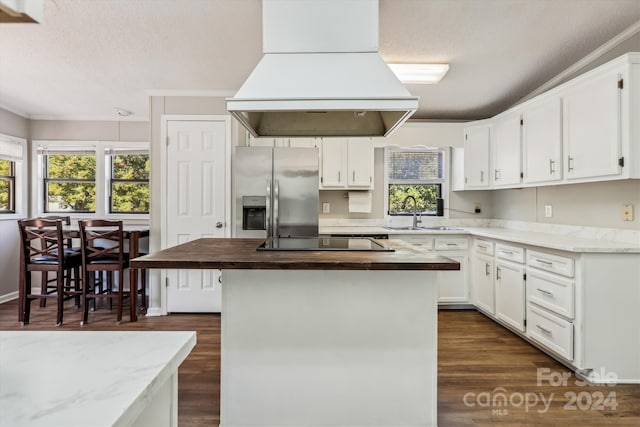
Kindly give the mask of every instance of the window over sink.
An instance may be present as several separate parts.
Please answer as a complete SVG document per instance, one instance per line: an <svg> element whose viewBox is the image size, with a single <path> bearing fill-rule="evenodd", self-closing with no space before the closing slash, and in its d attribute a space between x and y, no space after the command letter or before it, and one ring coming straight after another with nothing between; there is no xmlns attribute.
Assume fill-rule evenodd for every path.
<svg viewBox="0 0 640 427"><path fill-rule="evenodd" d="M385 147L386 198L387 216L413 215L414 207L413 202L410 198L408 203L403 203L409 197L414 197L416 204L417 212L422 215L435 216L437 212L437 199L443 199L445 193L444 189L446 182L446 172L445 168L446 150L442 148L430 148L429 147Z"/></svg>

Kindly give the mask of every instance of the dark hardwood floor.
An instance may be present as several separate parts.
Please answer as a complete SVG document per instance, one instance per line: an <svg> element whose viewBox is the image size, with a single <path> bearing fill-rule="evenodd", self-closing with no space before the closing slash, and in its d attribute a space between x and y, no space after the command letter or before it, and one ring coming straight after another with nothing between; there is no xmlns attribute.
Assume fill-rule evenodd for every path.
<svg viewBox="0 0 640 427"><path fill-rule="evenodd" d="M438 427L467 426L629 426L640 427L640 385L592 386L581 384L566 368L516 336L475 311L447 311L439 313ZM65 311L65 325L55 328L55 312L52 304L45 308L33 307L31 324L21 327L17 321L17 301L0 304L0 330L196 330L198 335L198 344L179 370L179 427L219 426L220 338L220 314L177 314L161 317L140 317L138 322L115 324L115 312L103 309L90 313L89 326L79 327L80 314L70 302Z"/></svg>

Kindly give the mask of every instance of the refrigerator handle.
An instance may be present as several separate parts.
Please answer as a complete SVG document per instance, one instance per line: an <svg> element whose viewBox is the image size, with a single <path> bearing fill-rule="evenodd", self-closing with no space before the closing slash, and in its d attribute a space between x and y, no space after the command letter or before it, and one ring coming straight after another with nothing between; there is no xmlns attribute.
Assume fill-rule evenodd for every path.
<svg viewBox="0 0 640 427"><path fill-rule="evenodd" d="M279 210L278 212L279 204L279 180L275 179L274 178L273 195L273 236L277 239L279 236Z"/></svg>
<svg viewBox="0 0 640 427"><path fill-rule="evenodd" d="M266 204L265 208L266 212L266 232L267 238L273 237L272 229L271 210L271 179L268 178L266 188Z"/></svg>

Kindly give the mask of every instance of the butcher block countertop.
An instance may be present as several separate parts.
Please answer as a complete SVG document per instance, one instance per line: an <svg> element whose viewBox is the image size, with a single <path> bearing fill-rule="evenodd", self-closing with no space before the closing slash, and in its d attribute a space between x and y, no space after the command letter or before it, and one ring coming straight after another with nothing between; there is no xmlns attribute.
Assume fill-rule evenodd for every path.
<svg viewBox="0 0 640 427"><path fill-rule="evenodd" d="M229 269L312 270L459 270L460 266L458 262L429 251L419 251L404 242L396 240L385 240L380 242L393 248L396 252L342 251L257 251L256 249L264 239L232 238L202 238L131 260L131 267L143 269L157 268L168 269Z"/></svg>

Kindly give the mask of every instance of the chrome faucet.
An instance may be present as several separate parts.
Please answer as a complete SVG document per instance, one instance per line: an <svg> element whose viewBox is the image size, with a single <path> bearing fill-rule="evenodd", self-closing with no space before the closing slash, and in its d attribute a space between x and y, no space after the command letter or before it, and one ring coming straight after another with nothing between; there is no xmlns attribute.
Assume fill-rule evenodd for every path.
<svg viewBox="0 0 640 427"><path fill-rule="evenodd" d="M412 198L414 204L413 209L413 223L412 227L417 229L417 224L422 222L421 221L418 217L417 212L418 207L417 206L417 202L414 196L408 195L404 200L401 207L403 210L406 209L407 201Z"/></svg>

